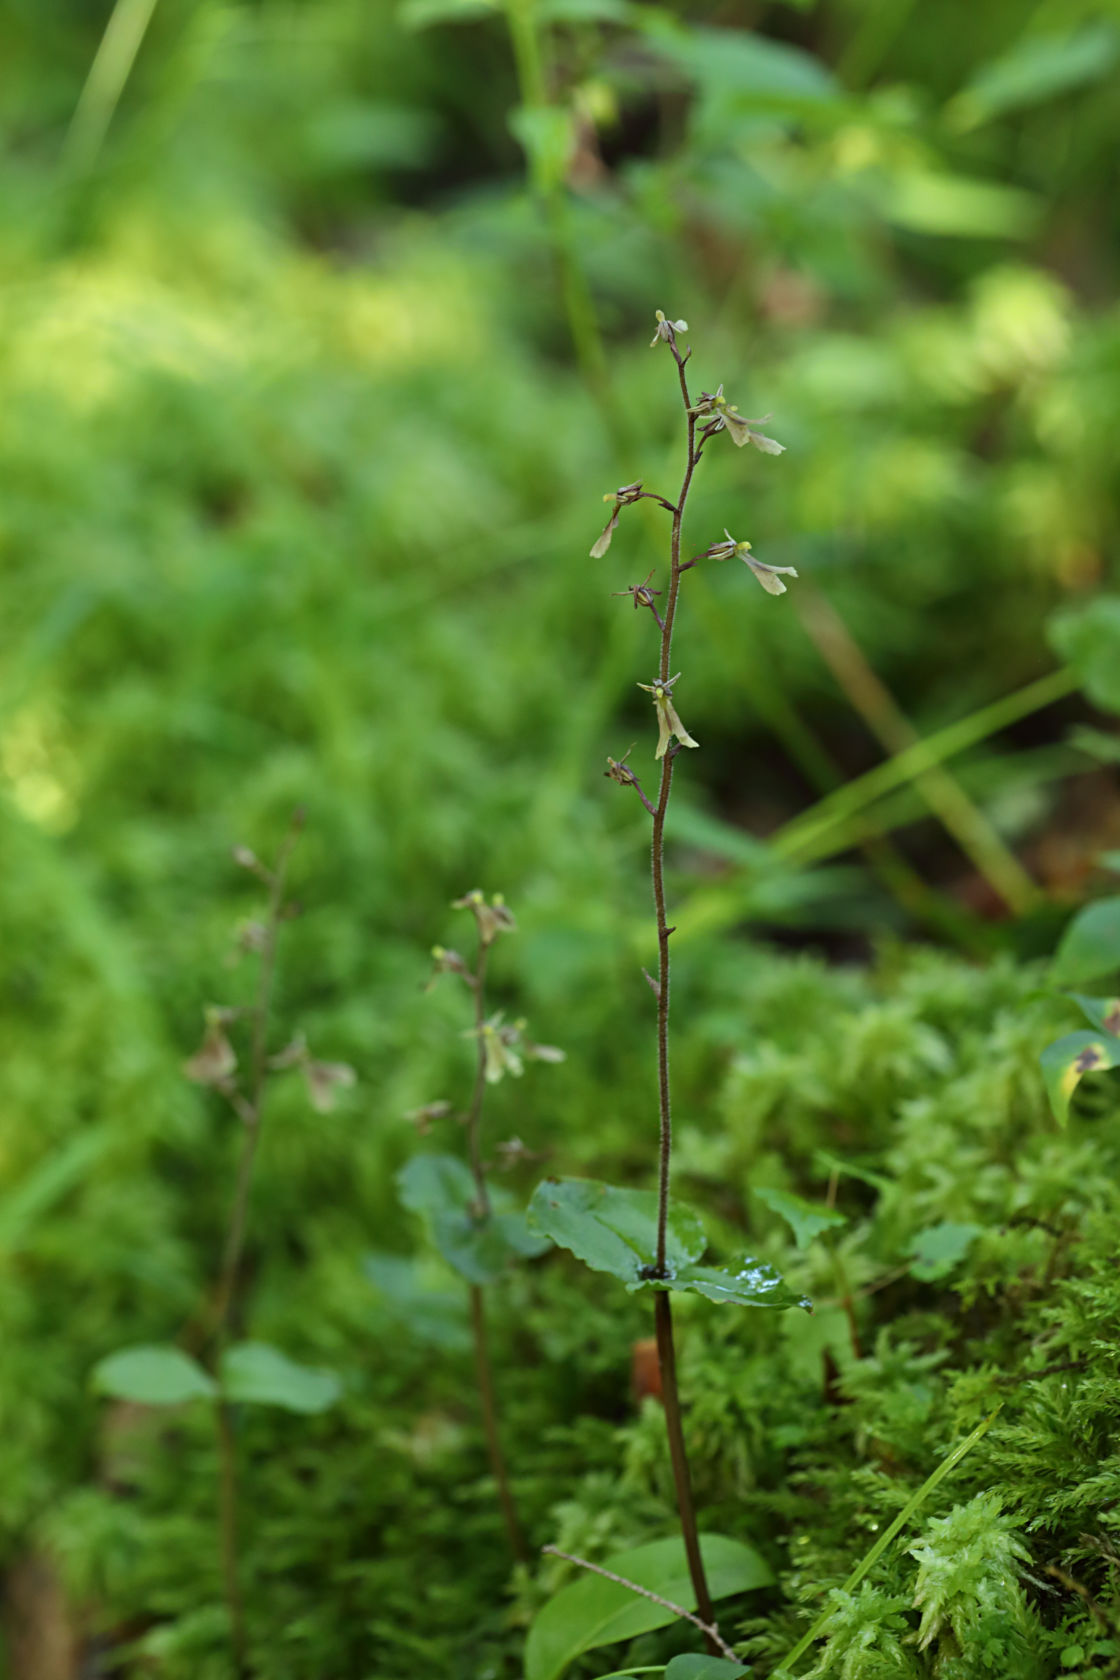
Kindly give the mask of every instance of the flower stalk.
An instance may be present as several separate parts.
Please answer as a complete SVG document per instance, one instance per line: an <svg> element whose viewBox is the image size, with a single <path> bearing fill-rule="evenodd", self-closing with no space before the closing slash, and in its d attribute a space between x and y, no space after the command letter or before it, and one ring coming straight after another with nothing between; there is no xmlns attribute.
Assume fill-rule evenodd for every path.
<svg viewBox="0 0 1120 1680"><path fill-rule="evenodd" d="M676 758L681 749L699 746L679 718L673 692L681 674L671 675L674 630L682 577L692 567L707 559L741 558L768 594L784 593L783 576L797 576L793 569L770 566L753 558L750 543L736 541L725 529L725 538L701 554L682 561L682 528L690 489L706 443L723 431L740 447L748 443L766 454L779 454L784 447L758 430L760 422L748 421L724 397L722 385L693 404L685 368L692 350L680 351L677 334L688 330L684 322L670 320L658 309L651 349L666 343L675 361L686 426L686 449L683 475L676 501L652 497L671 513L669 571L662 612L656 607L650 578L623 592L650 609L661 633L656 682L638 685L652 695L660 731L655 756L661 767L656 803L649 798L625 760L608 759L607 776L621 785L633 787L652 819L651 869L658 949L657 976L646 975L656 1000L656 1045L659 1133L656 1249L652 1278L668 1280L667 1245L672 1147L672 1106L669 1052L671 992L670 922L668 918L664 872L665 832ZM656 1340L670 1453L681 1530L700 1619L709 1626L713 1623L712 1602L701 1553L681 1412L669 1290L661 1289L655 1295ZM623 507L645 494L639 482L613 494L611 521L591 553L604 554ZM709 1650L719 1652L709 1637Z"/></svg>

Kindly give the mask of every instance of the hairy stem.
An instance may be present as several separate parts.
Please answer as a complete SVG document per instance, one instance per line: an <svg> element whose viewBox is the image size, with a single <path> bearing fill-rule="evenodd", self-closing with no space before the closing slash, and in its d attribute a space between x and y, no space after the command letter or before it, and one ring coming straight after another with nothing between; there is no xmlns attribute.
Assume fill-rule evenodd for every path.
<svg viewBox="0 0 1120 1680"><path fill-rule="evenodd" d="M517 1562L527 1561L528 1553L515 1502L499 1434L492 1367L486 1330L484 1296L481 1286L470 1284L470 1309L478 1391L491 1470L494 1477L511 1552ZM477 1057L475 1080L466 1121L469 1163L475 1186L478 1216L484 1220L491 1216L491 1206L481 1152L480 1130L486 1078L485 1027L485 984L489 945L480 932L478 956L473 979Z"/></svg>
<svg viewBox="0 0 1120 1680"><path fill-rule="evenodd" d="M655 1301L655 1324L663 1400L682 1535L699 1616L709 1630L714 1621L712 1604L701 1553L692 1493L690 1473L684 1439L677 1382L670 1299L668 1291L658 1291ZM719 1648L709 1631L707 1637L711 1654L718 1654Z"/></svg>

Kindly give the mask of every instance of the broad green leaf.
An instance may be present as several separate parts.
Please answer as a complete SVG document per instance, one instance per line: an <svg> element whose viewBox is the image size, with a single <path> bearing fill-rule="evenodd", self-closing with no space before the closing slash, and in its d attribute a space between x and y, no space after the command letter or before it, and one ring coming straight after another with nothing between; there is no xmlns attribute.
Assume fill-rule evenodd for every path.
<svg viewBox="0 0 1120 1680"><path fill-rule="evenodd" d="M650 8L635 18L652 46L678 66L696 82L702 95L734 95L760 109L790 108L834 100L841 90L822 60L796 46L744 30L685 26L668 12Z"/></svg>
<svg viewBox="0 0 1120 1680"><path fill-rule="evenodd" d="M1027 36L1016 43L1010 51L980 69L946 110L947 121L959 131L974 127L1004 113L1041 102L1107 76L1120 58L1120 34L1110 23L1091 23L1071 34Z"/></svg>
<svg viewBox="0 0 1120 1680"><path fill-rule="evenodd" d="M777 1189L759 1187L754 1190L754 1195L791 1226L798 1249L805 1250L823 1231L841 1226L847 1222L845 1216L818 1204L814 1204L792 1193Z"/></svg>
<svg viewBox="0 0 1120 1680"><path fill-rule="evenodd" d="M667 1284L650 1283L649 1287L697 1293L712 1301L782 1309L799 1307L810 1310L811 1304L806 1297L796 1294L785 1285L780 1274L766 1263L747 1257L741 1263L738 1271L689 1264L681 1267Z"/></svg>
<svg viewBox="0 0 1120 1680"><path fill-rule="evenodd" d="M724 1658L692 1653L678 1655L671 1660L665 1671L665 1680L735 1680L739 1677L748 1675L750 1671L745 1665Z"/></svg>
<svg viewBox="0 0 1120 1680"><path fill-rule="evenodd" d="M444 23L471 22L500 10L498 0L404 0L398 9L397 16L404 27L416 30Z"/></svg>
<svg viewBox="0 0 1120 1680"><path fill-rule="evenodd" d="M1120 596L1103 595L1085 605L1064 611L1052 618L1048 627L1049 639L1055 650L1071 667L1080 685L1093 704L1108 712L1120 713Z"/></svg>
<svg viewBox="0 0 1120 1680"><path fill-rule="evenodd" d="M555 1680L582 1652L629 1638L676 1621L676 1614L604 1578L587 1573L563 1589L539 1612L529 1631L525 1655L525 1680ZM606 1559L603 1567L691 1611L697 1606L681 1539L673 1536ZM770 1585L774 1577L764 1559L749 1545L720 1535L702 1535L699 1543L713 1600Z"/></svg>
<svg viewBox="0 0 1120 1680"><path fill-rule="evenodd" d="M993 182L939 171L916 169L894 174L884 180L880 208L888 220L901 227L923 234L948 237L1017 238L1029 234L1038 222L1041 202L1032 194Z"/></svg>
<svg viewBox="0 0 1120 1680"><path fill-rule="evenodd" d="M221 1357L220 1376L223 1396L231 1402L273 1405L298 1413L313 1414L325 1411L338 1400L342 1387L336 1374L328 1370L300 1365L267 1343L245 1342L229 1347Z"/></svg>
<svg viewBox="0 0 1120 1680"><path fill-rule="evenodd" d="M624 24L630 21L632 8L627 0L538 0L537 14L543 21L563 23L600 22Z"/></svg>
<svg viewBox="0 0 1120 1680"><path fill-rule="evenodd" d="M1077 912L1064 931L1050 970L1050 978L1057 986L1078 985L1098 978L1120 968L1120 897L1111 897L1090 903Z"/></svg>
<svg viewBox="0 0 1120 1680"><path fill-rule="evenodd" d="M447 1154L421 1154L413 1157L401 1168L396 1177L398 1191L402 1204L411 1211L432 1217L447 1213L458 1213L472 1205L476 1197L475 1185L468 1167L461 1158Z"/></svg>
<svg viewBox="0 0 1120 1680"><path fill-rule="evenodd" d="M549 1246L548 1238L529 1230L524 1213L492 1211L488 1217L478 1218L469 1212L441 1215L432 1221L433 1238L442 1257L471 1283L484 1284L494 1281L515 1257L533 1257L546 1251Z"/></svg>
<svg viewBox="0 0 1120 1680"><path fill-rule="evenodd" d="M177 1405L198 1398L212 1398L217 1392L216 1384L203 1367L180 1349L169 1346L147 1345L119 1350L101 1360L94 1368L91 1379L94 1389L103 1395L144 1405Z"/></svg>
<svg viewBox="0 0 1120 1680"><path fill-rule="evenodd" d="M428 1285L423 1264L415 1258L386 1253L369 1253L362 1261L363 1272L376 1290L395 1327L399 1326L412 1339L449 1352L468 1351L471 1345L471 1336L466 1320L466 1300L461 1289L449 1290Z"/></svg>
<svg viewBox="0 0 1120 1680"><path fill-rule="evenodd" d="M502 1186L490 1186L491 1213L482 1217L477 1211L477 1190L466 1162L451 1155L427 1154L414 1157L397 1174L398 1189L404 1206L429 1218L436 1247L447 1262L472 1283L483 1284L493 1281L515 1257L530 1257L544 1252L549 1243L537 1232L529 1230L524 1213L514 1208L512 1195Z"/></svg>
<svg viewBox="0 0 1120 1680"><path fill-rule="evenodd" d="M1061 1126L1066 1123L1073 1093L1085 1073L1112 1069L1120 1064L1120 1039L1107 1034L1083 1030L1064 1036L1046 1047L1039 1058L1052 1111Z"/></svg>
<svg viewBox="0 0 1120 1680"><path fill-rule="evenodd" d="M607 1272L621 1279L631 1290L642 1287L656 1259L658 1197L655 1191L617 1188L591 1179L545 1180L530 1199L529 1226L545 1233L558 1245L568 1249L592 1269ZM702 1225L694 1211L679 1204L670 1204L666 1250L666 1263L673 1274L698 1259L708 1244Z"/></svg>
<svg viewBox="0 0 1120 1680"><path fill-rule="evenodd" d="M922 1281L934 1281L948 1276L964 1257L975 1238L981 1233L983 1227L968 1223L943 1222L918 1233L910 1242L909 1251L915 1258L910 1270L912 1275Z"/></svg>
<svg viewBox="0 0 1120 1680"><path fill-rule="evenodd" d="M786 1288L779 1274L771 1266L747 1256L735 1270L697 1265L696 1261L706 1246L705 1232L697 1215L683 1204L670 1204L666 1249L667 1279L654 1279L649 1274L655 1265L658 1199L655 1192L615 1188L595 1180L546 1180L533 1195L529 1211L529 1225L544 1232L594 1270L607 1272L623 1281L630 1292L645 1288L698 1293L713 1301L782 1308L809 1303Z"/></svg>
<svg viewBox="0 0 1120 1680"><path fill-rule="evenodd" d="M1120 1034L1120 997L1096 997L1070 992L1071 1001L1075 1002L1092 1025L1098 1032L1113 1036Z"/></svg>

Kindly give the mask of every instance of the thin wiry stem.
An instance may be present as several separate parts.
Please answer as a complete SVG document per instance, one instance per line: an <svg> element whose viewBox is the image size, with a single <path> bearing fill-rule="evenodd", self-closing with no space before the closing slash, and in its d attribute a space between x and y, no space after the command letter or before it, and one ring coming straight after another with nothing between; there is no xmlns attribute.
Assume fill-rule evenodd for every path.
<svg viewBox="0 0 1120 1680"><path fill-rule="evenodd" d="M689 1621L716 1645L718 1652L728 1660L737 1661L736 1652L721 1638L717 1623L705 1621L682 1606L610 1570L562 1550L554 1545L549 1544L542 1548L543 1553L555 1556L619 1585Z"/></svg>
<svg viewBox="0 0 1120 1680"><path fill-rule="evenodd" d="M250 1189L268 1077L268 1032L279 925L284 913L287 866L302 825L302 812L297 812L269 878L269 893L253 1009L248 1092L233 1104L243 1123L243 1139L219 1283L212 1318L216 1358L220 1355L228 1335L230 1318L236 1302L246 1231ZM239 1570L237 1458L231 1408L220 1396L214 1405L219 1464L219 1519L223 1584L228 1613L235 1674L241 1680L247 1673L247 1640Z"/></svg>
<svg viewBox="0 0 1120 1680"><path fill-rule="evenodd" d="M656 987L659 1118L659 1158L656 1275L665 1278L672 1139L672 1124L669 1058L670 992L670 928L667 917L664 878L664 834L677 746L674 741L663 757L659 797L653 816L651 867L657 926L659 961ZM655 1315L660 1376L681 1531L700 1615L708 1625L712 1622L711 1598L700 1548L680 1407L669 1293L657 1293ZM668 684L671 673L672 639L682 573L688 566L681 563L681 534L686 501L704 441L697 444L696 429L685 369L687 357L680 354L671 329L668 342L676 363L687 425L687 457L681 489L673 511L671 534L671 569L661 634L659 680ZM719 1649L709 1637L709 1650Z"/></svg>
<svg viewBox="0 0 1120 1680"><path fill-rule="evenodd" d="M528 1555L501 1443L485 1317L484 1293L480 1285L470 1284L470 1311L478 1390L489 1459L511 1551L518 1562L526 1562ZM474 1084L466 1121L469 1162L475 1187L478 1218L487 1219L491 1216L491 1205L481 1151L481 1120L486 1084L485 1009L485 985L489 945L480 928L478 955L471 983L473 987L477 1060Z"/></svg>

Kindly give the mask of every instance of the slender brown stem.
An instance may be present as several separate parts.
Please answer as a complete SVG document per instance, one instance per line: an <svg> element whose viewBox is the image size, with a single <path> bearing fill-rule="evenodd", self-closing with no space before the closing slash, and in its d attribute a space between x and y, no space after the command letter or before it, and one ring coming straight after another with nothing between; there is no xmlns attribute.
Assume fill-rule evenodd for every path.
<svg viewBox="0 0 1120 1680"><path fill-rule="evenodd" d="M484 1296L481 1286L473 1283L470 1287L470 1307L478 1386L489 1457L511 1551L518 1562L527 1562L528 1554L514 1499L498 1430L497 1413L486 1331Z"/></svg>
<svg viewBox="0 0 1120 1680"><path fill-rule="evenodd" d="M485 1172L481 1156L480 1125L486 1078L485 1025L485 983L489 944L480 936L478 956L473 981L477 1059L474 1085L466 1120L467 1141L470 1169L474 1180L479 1216L488 1217L490 1213L490 1203Z"/></svg>
<svg viewBox="0 0 1120 1680"><path fill-rule="evenodd" d="M237 1105L244 1126L242 1147L217 1294L212 1315L215 1335L220 1344L226 1333L237 1290L244 1247L252 1173L259 1135L267 1077L267 1034L275 966L277 935L283 909L287 867L301 825L295 821L279 852L271 877L268 903L264 921L255 1000L252 1009L253 1027L250 1054L250 1075L247 1102Z"/></svg>
<svg viewBox="0 0 1120 1680"><path fill-rule="evenodd" d="M672 1137L671 1099L669 1069L670 959L664 880L664 829L670 799L676 744L672 744L663 759L659 797L653 820L651 863L659 952L657 995L657 1051L659 1107L659 1159L656 1275L665 1277ZM709 1625L713 1620L711 1599L701 1554L681 1417L669 1294L658 1291L655 1304L656 1335L662 1392L681 1530L700 1617ZM672 637L681 578L681 534L685 505L700 452L696 444L696 427L685 371L685 361L671 336L668 341L677 365L687 424L687 460L680 493L673 514L671 533L671 570L661 636L659 680L667 684L671 675ZM709 1651L718 1655L718 1646L708 1634Z"/></svg>
<svg viewBox="0 0 1120 1680"><path fill-rule="evenodd" d="M221 1560L224 1593L230 1622L230 1635L236 1680L244 1680L248 1673L245 1622L238 1567L238 1508L235 1446L230 1407L219 1397L215 1402L216 1435L219 1451L219 1509Z"/></svg>
<svg viewBox="0 0 1120 1680"><path fill-rule="evenodd" d="M215 1355L220 1358L236 1299L245 1240L252 1173L261 1127L261 1118L268 1073L268 1029L279 924L283 914L287 866L303 820L297 815L281 848L271 875L254 1004L248 1094L234 1105L243 1122L243 1138L218 1288L212 1315ZM232 1409L220 1396L215 1403L216 1434L220 1469L219 1514L222 1570L236 1680L247 1677L247 1641L239 1569L237 1456L232 1424Z"/></svg>
<svg viewBox="0 0 1120 1680"><path fill-rule="evenodd" d="M692 1494L691 1481L682 1425L676 1369L670 1300L668 1291L658 1291L655 1300L655 1323L663 1401L683 1540L699 1616L705 1624L712 1625L714 1617L700 1546ZM709 1648L714 1655L719 1652L709 1633Z"/></svg>
<svg viewBox="0 0 1120 1680"><path fill-rule="evenodd" d="M470 1285L470 1308L478 1389L489 1458L511 1550L516 1561L527 1562L528 1554L515 1503L499 1434L492 1368L486 1330L484 1294L481 1286ZM473 980L477 1061L474 1085L466 1121L469 1163L475 1186L478 1217L490 1218L491 1206L481 1152L481 1118L486 1083L485 1018L485 985L489 943L480 932L478 955Z"/></svg>
<svg viewBox="0 0 1120 1680"><path fill-rule="evenodd" d="M675 744L664 754L658 803L653 816L651 864L659 949L657 1020L659 1114L659 1172L656 1265L659 1276L665 1272L672 1133L669 1064L670 969L669 941L671 931L667 922L663 869L664 831L670 798L675 752ZM682 570L680 556L683 513L699 454L695 445L695 428L684 365L674 341L669 340L677 365L687 421L687 463L679 497L673 512L671 535L671 571L661 637L659 680L666 684L671 674L672 637Z"/></svg>

